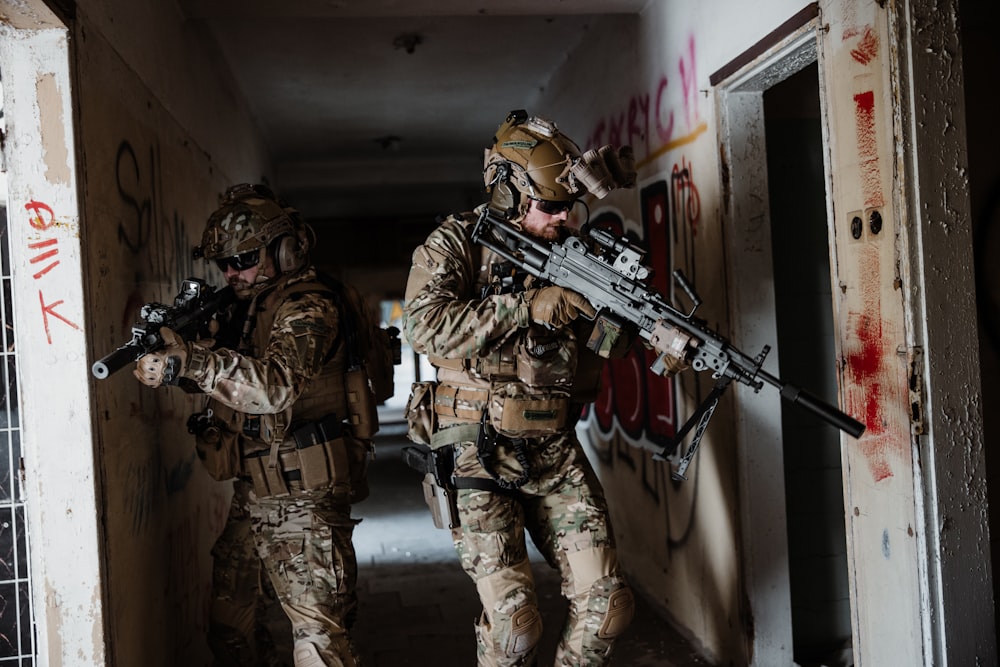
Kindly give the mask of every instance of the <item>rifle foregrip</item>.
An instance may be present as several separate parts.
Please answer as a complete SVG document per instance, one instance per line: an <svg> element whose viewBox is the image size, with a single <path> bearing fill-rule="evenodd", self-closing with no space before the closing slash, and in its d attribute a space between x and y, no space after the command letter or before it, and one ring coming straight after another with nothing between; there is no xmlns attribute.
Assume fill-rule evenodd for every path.
<svg viewBox="0 0 1000 667"><path fill-rule="evenodd" d="M780 394L782 398L798 405L811 412L833 426L857 439L861 436L866 428L864 424L808 392L789 384L783 384L780 389Z"/></svg>
<svg viewBox="0 0 1000 667"><path fill-rule="evenodd" d="M92 366L92 373L96 379L104 379L115 373L131 363L135 362L142 352L138 346L128 345L124 345L97 361Z"/></svg>

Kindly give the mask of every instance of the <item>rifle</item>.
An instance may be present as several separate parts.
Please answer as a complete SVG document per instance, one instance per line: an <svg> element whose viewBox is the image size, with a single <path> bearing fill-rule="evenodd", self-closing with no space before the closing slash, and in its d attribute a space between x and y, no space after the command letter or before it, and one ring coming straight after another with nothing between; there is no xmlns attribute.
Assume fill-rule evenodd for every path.
<svg viewBox="0 0 1000 667"><path fill-rule="evenodd" d="M649 369L659 375L666 374L671 357L686 360L695 371L711 371L716 383L711 392L669 443L653 456L664 461L697 424L692 440L673 474L674 479L682 479L722 394L734 379L759 392L765 383L777 388L782 398L807 410L854 438L860 437L866 426L815 396L764 371L761 367L770 349L768 344L754 358L746 354L693 314L702 301L681 271L673 271L673 277L693 304L689 312L683 313L645 283L652 271L641 263L645 252L627 239L593 226L585 226L580 237L573 236L560 243L550 243L531 236L507 221L502 212L486 206L473 229L471 238L530 274L550 284L573 290L584 296L597 310L598 326L587 346L600 350L602 331L619 329L629 322L659 355ZM584 237L589 238L597 248L591 252Z"/></svg>
<svg viewBox="0 0 1000 667"><path fill-rule="evenodd" d="M168 327L184 340L191 340L205 327L214 314L235 301L235 293L231 287L216 289L205 284L202 279L190 278L183 281L172 307L156 302L146 304L139 310L142 321L132 327L132 339L93 364L92 373L97 379L104 379L147 354L165 347L160 332L161 327Z"/></svg>

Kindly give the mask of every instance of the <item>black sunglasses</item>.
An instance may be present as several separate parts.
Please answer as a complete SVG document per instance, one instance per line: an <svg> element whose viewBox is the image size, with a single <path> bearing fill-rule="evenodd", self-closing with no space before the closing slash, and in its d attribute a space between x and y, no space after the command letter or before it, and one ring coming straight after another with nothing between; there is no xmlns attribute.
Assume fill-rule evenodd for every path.
<svg viewBox="0 0 1000 667"><path fill-rule="evenodd" d="M566 201L553 201L537 199L534 199L536 209L548 215L556 215L570 210L573 206L575 202L574 200Z"/></svg>
<svg viewBox="0 0 1000 667"><path fill-rule="evenodd" d="M257 266L260 260L260 249L256 249L250 251L224 258L219 258L215 260L220 270L224 272L231 266L235 271L242 271Z"/></svg>

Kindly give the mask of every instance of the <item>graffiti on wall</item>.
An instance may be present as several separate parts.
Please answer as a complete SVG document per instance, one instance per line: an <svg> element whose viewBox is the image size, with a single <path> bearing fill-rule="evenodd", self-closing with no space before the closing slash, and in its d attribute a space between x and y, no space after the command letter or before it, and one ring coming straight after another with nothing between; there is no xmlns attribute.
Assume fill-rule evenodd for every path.
<svg viewBox="0 0 1000 667"><path fill-rule="evenodd" d="M634 474L643 493L658 507L667 507L667 489L676 487L669 464L654 460L640 450L646 448L658 450L672 442L680 426L678 411L678 392L680 388L698 395L700 391L699 377L683 376L667 379L648 370L657 356L638 341L624 358L612 360L605 364L600 395L588 409L590 440L599 458L610 467L624 467ZM670 181L658 180L640 189L641 235L640 244L649 250L644 262L654 271L650 285L663 295L673 298L674 287L669 275L680 265L690 277L697 273L693 244L700 222L701 203L691 163L683 157L670 169ZM626 232L625 223L617 213L605 212L594 219L593 223L620 233ZM667 546L677 546L684 539L687 529L675 531L668 526Z"/></svg>
<svg viewBox="0 0 1000 667"><path fill-rule="evenodd" d="M27 248L36 254L29 258L29 263L38 269L31 275L35 281L41 281L61 263L57 258L59 251L57 238L52 236L27 243ZM64 303L63 299L47 299L42 288L39 286L38 297L46 339L49 345L53 344L51 324L58 323L79 331L81 327L58 310ZM40 232L49 232L57 223L56 216L52 208L44 202L31 200L23 206L29 215L28 222L31 228Z"/></svg>
<svg viewBox="0 0 1000 667"><path fill-rule="evenodd" d="M692 140L708 128L700 116L697 85L695 37L690 35L682 52L677 58L673 67L659 77L652 89L631 95L623 106L599 119L587 137L585 148L594 148L607 144L632 146L638 160L651 159Z"/></svg>
<svg viewBox="0 0 1000 667"><path fill-rule="evenodd" d="M152 281L176 280L193 274L192 243L188 236L184 219L176 208L172 208L164 201L162 184L163 174L158 146L152 145L142 151L137 150L127 138L118 145L114 166L117 191L123 212L117 230L117 239L131 253L140 258L149 274L140 278Z"/></svg>

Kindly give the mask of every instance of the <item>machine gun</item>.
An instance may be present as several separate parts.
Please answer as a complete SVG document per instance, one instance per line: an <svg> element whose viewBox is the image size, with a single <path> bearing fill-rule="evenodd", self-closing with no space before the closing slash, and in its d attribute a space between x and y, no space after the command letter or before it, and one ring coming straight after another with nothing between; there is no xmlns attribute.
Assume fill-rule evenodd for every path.
<svg viewBox="0 0 1000 667"><path fill-rule="evenodd" d="M141 322L132 327L132 339L93 364L92 373L97 379L104 379L147 354L162 348L165 344L159 332L163 326L171 329L184 340L191 340L205 327L213 315L235 301L235 294L231 286L217 290L198 278L189 278L183 281L172 307L156 302L145 304L140 311Z"/></svg>
<svg viewBox="0 0 1000 667"><path fill-rule="evenodd" d="M680 459L673 478L682 479L722 394L734 379L759 392L765 383L777 388L782 398L807 410L856 439L865 431L865 425L815 396L760 369L771 347L766 345L757 356L751 357L733 346L731 342L693 315L701 301L693 287L679 270L673 272L673 277L692 303L691 311L683 313L646 284L651 270L641 263L645 253L627 239L596 227L585 228L584 234L597 248L592 251L583 237L571 237L560 243L550 243L531 236L507 221L502 213L486 206L473 229L471 238L530 274L550 284L573 290L584 296L598 311L599 326L594 331L619 328L629 322L659 355L649 369L661 376L669 371L671 357L685 361L696 371L710 371L716 382L712 391L666 447L653 456L662 461L675 451L690 430L697 425L691 444ZM601 342L592 338L587 345L598 350Z"/></svg>

